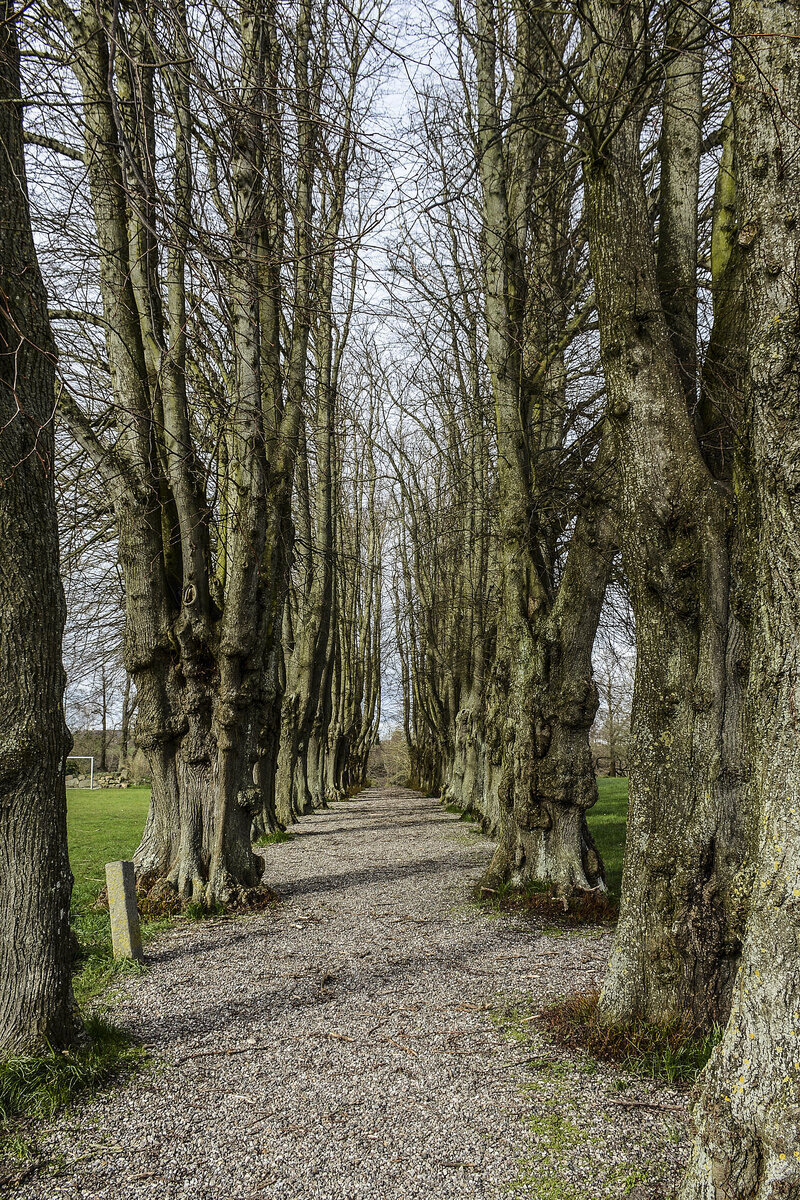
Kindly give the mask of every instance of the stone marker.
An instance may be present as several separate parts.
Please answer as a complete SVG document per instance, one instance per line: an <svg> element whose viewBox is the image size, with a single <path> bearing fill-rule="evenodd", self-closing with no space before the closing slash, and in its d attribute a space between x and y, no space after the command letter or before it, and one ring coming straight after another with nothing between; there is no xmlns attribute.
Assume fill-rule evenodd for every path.
<svg viewBox="0 0 800 1200"><path fill-rule="evenodd" d="M113 953L115 958L124 958L143 959L143 953L135 887L134 864L130 861L118 861L105 864L111 927Z"/></svg>

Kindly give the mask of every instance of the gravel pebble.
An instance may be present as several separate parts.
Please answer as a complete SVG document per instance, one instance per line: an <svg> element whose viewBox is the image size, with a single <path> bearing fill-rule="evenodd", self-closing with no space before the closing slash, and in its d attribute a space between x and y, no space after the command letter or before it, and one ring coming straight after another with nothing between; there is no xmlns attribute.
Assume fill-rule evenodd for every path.
<svg viewBox="0 0 800 1200"><path fill-rule="evenodd" d="M178 925L149 945L150 972L124 980L110 1013L149 1047L153 1065L81 1103L38 1134L41 1168L15 1189L14 1196L111 1200L289 1200L494 1200L502 1196L549 1200L666 1195L676 1182L686 1155L685 1093L643 1081L556 1048L522 1019L556 996L598 985L607 959L610 936L601 929L558 930L539 921L482 912L469 901L470 890L491 854L492 844L433 800L404 789L372 789L303 820L290 842L264 848L265 879L284 899L277 909L255 916Z"/></svg>

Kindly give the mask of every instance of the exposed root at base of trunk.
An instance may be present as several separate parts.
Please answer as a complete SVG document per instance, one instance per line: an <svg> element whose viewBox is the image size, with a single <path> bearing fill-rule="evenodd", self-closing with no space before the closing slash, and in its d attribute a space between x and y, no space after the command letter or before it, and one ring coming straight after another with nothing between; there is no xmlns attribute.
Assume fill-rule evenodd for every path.
<svg viewBox="0 0 800 1200"><path fill-rule="evenodd" d="M193 917L231 915L258 912L277 904L281 898L264 884L251 887L238 886L228 891L224 900L209 894L208 886L200 894L189 897L181 896L173 884L165 879L150 880L146 879L137 882L137 902L141 916L150 919L173 916L185 913Z"/></svg>
<svg viewBox="0 0 800 1200"><path fill-rule="evenodd" d="M552 885L537 881L533 881L520 886L515 886L489 875L477 884L472 894L475 900L499 910L511 912L523 912L572 925L614 922L618 914L617 906L611 901L605 889L576 890L569 896L560 895Z"/></svg>
<svg viewBox="0 0 800 1200"><path fill-rule="evenodd" d="M565 997L544 1010L539 1017L538 1028L545 1031L558 1043L573 1051L577 1046L593 1057L620 1064L624 1069L653 1078L662 1076L675 1086L693 1085L722 1035L722 1031L717 1025L705 1030L690 1022L655 1023L642 1020L633 1020L620 1023L607 1023L602 1020L599 1005L600 994L597 990Z"/></svg>

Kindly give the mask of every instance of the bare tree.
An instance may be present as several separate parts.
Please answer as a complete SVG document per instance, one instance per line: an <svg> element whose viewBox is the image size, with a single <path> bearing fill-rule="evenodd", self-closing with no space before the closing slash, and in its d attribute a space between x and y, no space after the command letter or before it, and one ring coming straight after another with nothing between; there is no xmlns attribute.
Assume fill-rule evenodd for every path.
<svg viewBox="0 0 800 1200"><path fill-rule="evenodd" d="M60 657L65 610L59 569L54 479L55 348L47 316L47 301L32 236L23 148L17 17L11 0L5 1L0 19L0 221L0 539L3 549L0 565L0 865L0 1052L35 1052L71 1044L80 1026L72 994L69 917L72 877L67 856L64 760L70 744L63 713L64 675Z"/></svg>
<svg viewBox="0 0 800 1200"><path fill-rule="evenodd" d="M744 944L726 1032L708 1067L694 1115L698 1134L689 1171L681 1193L685 1200L759 1200L800 1190L800 1128L797 1121L796 1042L800 989L797 951L800 854L797 823L800 756L796 715L800 674L798 579L800 572L797 484L800 459L798 307L800 232L794 211L800 182L800 95L797 88L797 6L770 1L756 7L736 0L732 3L733 117L735 180L733 243L738 259L746 329L743 416L737 466L737 494L751 608L753 646L748 705L747 753L753 769L752 890Z"/></svg>
<svg viewBox="0 0 800 1200"><path fill-rule="evenodd" d="M583 34L588 53L584 82L584 171L590 243L611 434L622 490L622 550L636 624L637 658L630 772L631 813L618 932L600 1003L605 1019L691 1020L703 1024L725 1016L738 952L741 920L739 872L743 856L741 807L726 764L732 747L728 732L729 548L729 520L724 490L704 458L687 398L696 396L694 334L697 306L697 218L702 132L704 11L668 5L664 44L636 7L597 1L583 13ZM665 73L658 151L662 182L656 254L645 178L642 131L656 106L660 73Z"/></svg>

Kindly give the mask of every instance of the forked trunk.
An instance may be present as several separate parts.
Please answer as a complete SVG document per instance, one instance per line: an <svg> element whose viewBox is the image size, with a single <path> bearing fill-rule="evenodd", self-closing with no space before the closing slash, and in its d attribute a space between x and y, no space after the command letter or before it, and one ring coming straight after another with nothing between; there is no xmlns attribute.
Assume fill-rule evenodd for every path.
<svg viewBox="0 0 800 1200"><path fill-rule="evenodd" d="M491 686L487 725L500 820L498 845L483 884L507 880L519 885L533 880L549 884L560 896L604 887L604 867L587 825L586 812L597 800L597 786L588 735L598 707L598 695L592 676L592 649L613 555L612 526L603 506L579 519L559 589L551 610L527 617L518 611L518 593L504 597L503 621Z"/></svg>
<svg viewBox="0 0 800 1200"><path fill-rule="evenodd" d="M720 784L723 767L729 594L728 525L724 493L712 478L701 455L686 398L686 385L662 303L640 158L638 114L624 105L637 68L623 48L632 36L629 10L596 0L587 36L603 40L586 75L594 123L588 126L585 170L591 255L600 323L601 353L608 394L609 422L621 484L621 542L636 624L637 664L631 721L630 800L620 919L601 999L601 1014L610 1023L640 1017L656 1022L687 1021L703 1025L725 1017L739 948L741 842L735 830L740 816L732 790ZM616 131L605 138L598 132L604 120Z"/></svg>

